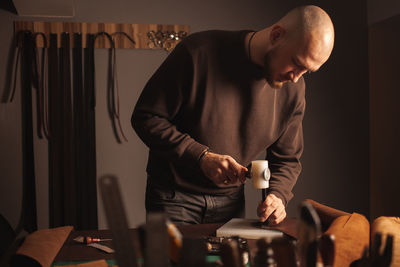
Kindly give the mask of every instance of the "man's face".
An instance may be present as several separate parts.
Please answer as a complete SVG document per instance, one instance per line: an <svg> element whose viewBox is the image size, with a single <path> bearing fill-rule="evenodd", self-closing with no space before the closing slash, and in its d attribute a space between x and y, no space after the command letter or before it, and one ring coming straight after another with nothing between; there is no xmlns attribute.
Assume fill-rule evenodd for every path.
<svg viewBox="0 0 400 267"><path fill-rule="evenodd" d="M264 66L263 70L264 76L266 80L272 88L279 89L284 85L284 81L283 81L278 77L280 76L274 69L273 65L273 61L276 60L276 56L277 48L274 48L274 49L266 53L265 57L264 58Z"/></svg>
<svg viewBox="0 0 400 267"><path fill-rule="evenodd" d="M264 57L264 65L263 70L265 78L272 88L279 89L287 82L297 82L302 75L308 72L313 72L319 69L319 67L328 59L318 53L318 43L309 40L302 45L296 44L281 44L268 51Z"/></svg>

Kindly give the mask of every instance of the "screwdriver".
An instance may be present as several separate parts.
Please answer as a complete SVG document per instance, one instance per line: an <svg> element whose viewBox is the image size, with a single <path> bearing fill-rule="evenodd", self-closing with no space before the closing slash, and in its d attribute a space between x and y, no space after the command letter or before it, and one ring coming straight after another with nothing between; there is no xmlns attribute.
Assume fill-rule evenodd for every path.
<svg viewBox="0 0 400 267"><path fill-rule="evenodd" d="M79 236L75 238L74 237L74 241L79 242L77 243L82 243L86 244L95 243L106 241L110 241L113 239L104 239L96 238L88 236Z"/></svg>

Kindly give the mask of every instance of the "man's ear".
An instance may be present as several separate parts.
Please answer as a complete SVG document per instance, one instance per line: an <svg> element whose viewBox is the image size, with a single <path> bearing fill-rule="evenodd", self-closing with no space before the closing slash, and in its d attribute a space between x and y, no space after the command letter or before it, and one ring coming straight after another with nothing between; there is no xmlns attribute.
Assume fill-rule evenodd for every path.
<svg viewBox="0 0 400 267"><path fill-rule="evenodd" d="M275 44L283 38L286 33L286 30L282 27L278 25L274 25L271 30L270 32L269 39L270 37L270 42L273 46Z"/></svg>

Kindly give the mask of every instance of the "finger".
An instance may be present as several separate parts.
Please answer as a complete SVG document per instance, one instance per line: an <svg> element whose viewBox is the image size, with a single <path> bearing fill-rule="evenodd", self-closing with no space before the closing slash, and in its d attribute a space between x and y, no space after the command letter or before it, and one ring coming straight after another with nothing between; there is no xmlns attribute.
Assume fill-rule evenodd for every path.
<svg viewBox="0 0 400 267"><path fill-rule="evenodd" d="M272 214L274 214L274 212L270 215L268 216L265 212L260 215L262 216L259 216L259 221L263 222L267 222L268 220L268 223L271 219Z"/></svg>
<svg viewBox="0 0 400 267"><path fill-rule="evenodd" d="M276 208L272 206L268 206L262 214L261 212L260 220L263 221L267 220L271 215L275 212Z"/></svg>
<svg viewBox="0 0 400 267"><path fill-rule="evenodd" d="M279 201L272 195L268 195L264 203L265 208L264 213L261 217L268 219L278 208L279 207L283 206L284 205L280 205Z"/></svg>
<svg viewBox="0 0 400 267"><path fill-rule="evenodd" d="M225 175L225 176L229 183L236 183L236 182L238 178L237 174L233 172L230 170L226 172Z"/></svg>
<svg viewBox="0 0 400 267"><path fill-rule="evenodd" d="M286 212L284 211L285 212L281 212L278 216L277 215L275 219L271 220L271 223L274 224L278 224L282 222L286 217Z"/></svg>
<svg viewBox="0 0 400 267"><path fill-rule="evenodd" d="M225 175L223 170L220 168L219 167L216 171L215 180L217 184L223 184L226 179L227 179Z"/></svg>
<svg viewBox="0 0 400 267"><path fill-rule="evenodd" d="M244 184L247 180L246 175L247 171L248 171L246 167L242 167L240 171L240 173L239 178L240 182Z"/></svg>
<svg viewBox="0 0 400 267"><path fill-rule="evenodd" d="M233 183L231 179L227 176L225 176L225 177L222 181L222 182L224 185L228 185Z"/></svg>
<svg viewBox="0 0 400 267"><path fill-rule="evenodd" d="M277 204L275 212L270 216L271 220L272 223L277 224L281 222L286 216L286 211L284 206L281 200L277 198L276 198L275 202L276 206Z"/></svg>
<svg viewBox="0 0 400 267"><path fill-rule="evenodd" d="M267 207L273 205L277 206L274 204L276 200L274 196L275 195L270 194L268 195L267 196L264 202L266 208Z"/></svg>
<svg viewBox="0 0 400 267"><path fill-rule="evenodd" d="M243 183L245 183L246 179L246 174L248 170L248 169L240 164L234 159L231 157L229 157L228 160L230 163L230 169L232 172L235 178L235 181L238 180Z"/></svg>
<svg viewBox="0 0 400 267"><path fill-rule="evenodd" d="M257 208L257 216L259 217L263 216L263 215L265 211L266 207L263 202L260 201Z"/></svg>
<svg viewBox="0 0 400 267"><path fill-rule="evenodd" d="M264 216L265 218L269 218L276 210L276 207L272 206L268 206L264 212Z"/></svg>
<svg viewBox="0 0 400 267"><path fill-rule="evenodd" d="M264 202L260 202L259 206L260 210L261 210L265 211L270 205L271 207L272 202L269 202L269 206L267 203L267 197L266 200Z"/></svg>
<svg viewBox="0 0 400 267"><path fill-rule="evenodd" d="M224 174L221 174L219 178L220 184L224 184L226 185L231 183L231 181L230 177L227 176L226 173L222 173Z"/></svg>
<svg viewBox="0 0 400 267"><path fill-rule="evenodd" d="M228 184L233 182L234 178L231 173L230 169L230 165L229 160L228 161L229 156L221 156L221 158L219 162L218 163L218 183L221 184Z"/></svg>
<svg viewBox="0 0 400 267"><path fill-rule="evenodd" d="M225 184L229 184L233 183L232 184L236 182L237 178L236 174L230 170L226 170L224 173L224 180L225 178L224 182Z"/></svg>
<svg viewBox="0 0 400 267"><path fill-rule="evenodd" d="M228 182L229 182L229 180L226 176L224 170L220 167L219 167L215 169L210 177L212 181L216 184L224 184Z"/></svg>
<svg viewBox="0 0 400 267"><path fill-rule="evenodd" d="M285 214L286 214L285 209L283 208L278 207L273 213L273 214L270 215L270 219L273 221L274 221L281 217Z"/></svg>
<svg viewBox="0 0 400 267"><path fill-rule="evenodd" d="M228 157L227 159L229 163L229 173L230 171L229 177L231 178L232 182L236 182L242 175L242 170L243 166L242 166L235 161L232 157Z"/></svg>

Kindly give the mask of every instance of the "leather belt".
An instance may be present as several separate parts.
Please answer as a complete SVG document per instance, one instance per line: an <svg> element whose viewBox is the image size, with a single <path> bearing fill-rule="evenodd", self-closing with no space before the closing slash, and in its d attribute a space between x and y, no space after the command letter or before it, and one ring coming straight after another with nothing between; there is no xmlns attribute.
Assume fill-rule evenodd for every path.
<svg viewBox="0 0 400 267"><path fill-rule="evenodd" d="M48 53L48 79L49 101L49 128L50 132L49 145L49 207L50 227L55 227L63 225L63 217L61 208L63 205L63 187L62 180L63 176L62 169L63 164L62 159L62 142L60 142L60 134L62 134L62 129L61 124L62 118L60 112L62 108L62 100L59 83L59 72L58 70L59 66L58 53L57 34L50 34L49 48Z"/></svg>
<svg viewBox="0 0 400 267"><path fill-rule="evenodd" d="M111 119L113 131L118 143L122 143L122 140L128 141L123 131L120 120L119 99L119 92L117 80L116 63L116 51L113 39L111 35L105 32L100 32L95 35L94 40L92 45L94 46L94 41L100 36L105 36L108 40L111 47L109 51L109 63L108 68L109 72L108 76L109 80L108 79L107 98L109 115ZM127 37L132 41L131 38Z"/></svg>
<svg viewBox="0 0 400 267"><path fill-rule="evenodd" d="M77 182L74 173L74 145L73 122L72 95L71 86L71 75L70 52L70 40L69 33L61 33L60 61L59 63L61 76L60 83L62 94L63 103L61 112L63 115L62 135L63 147L63 165L64 205L63 207L64 211L64 225L76 225L77 219L77 199L76 194Z"/></svg>
<svg viewBox="0 0 400 267"><path fill-rule="evenodd" d="M39 138L42 139L44 135L48 140L49 136L48 127L47 104L47 89L45 81L45 67L46 55L47 39L45 33L38 32L33 35L34 53L33 60L33 64L32 68L34 73L33 78L33 85L36 89L36 93L37 117L37 133ZM37 49L36 42L38 35L42 38L44 45L42 50L41 59L39 59Z"/></svg>
<svg viewBox="0 0 400 267"><path fill-rule="evenodd" d="M88 44L84 51L84 78L82 74L82 37L79 33L74 36L75 47L73 51L73 95L71 91L70 54L70 41L68 32L61 34L61 48L58 48L57 34L50 34L48 57L47 78L45 69L46 57L46 51L44 47L40 60L36 44L37 37L41 37L46 48L47 41L43 33L24 32L17 35L17 41L22 44L18 49L15 71L18 67L18 62L21 62L22 81L21 86L24 158L23 163L24 196L23 203L23 215L21 221L25 230L32 231L37 228L36 217L36 201L33 144L32 87L36 88L37 106L37 133L40 138L46 137L49 141L49 200L50 226L54 227L67 224L71 224L78 228L84 229L97 228L96 151L95 124L95 68L94 45L96 38L104 35L112 45L109 54L109 79L107 89L107 103L114 133L118 142L127 141L121 125L120 116L119 90L117 81L116 62L116 52L112 36L104 32L94 35L89 33L87 40ZM14 84L11 94L11 102L14 98L17 70L13 74ZM130 37L123 33L115 33L123 35L134 43Z"/></svg>
<svg viewBox="0 0 400 267"><path fill-rule="evenodd" d="M81 142L86 145L82 154L85 157L83 161L85 165L82 170L85 176L85 182L82 186L82 190L85 190L82 196L86 198L87 206L81 211L86 213L82 222L85 226L85 229L97 229L98 225L97 214L97 189L96 150L95 117L95 110L96 102L95 95L94 50L94 34L87 34L87 45L84 51L84 73L83 108L83 112L82 112L84 128Z"/></svg>
<svg viewBox="0 0 400 267"><path fill-rule="evenodd" d="M32 103L32 69L34 50L34 39L32 33L27 31L24 34L22 46L21 71L21 95L22 117L22 135L23 157L23 187L22 216L21 220L22 226L28 233L37 230L36 196L35 173L33 136Z"/></svg>

